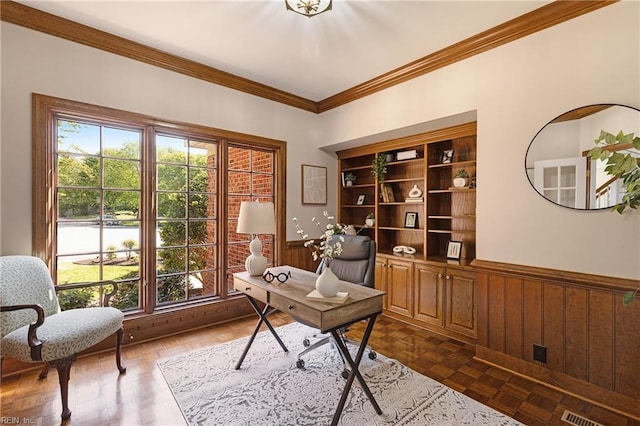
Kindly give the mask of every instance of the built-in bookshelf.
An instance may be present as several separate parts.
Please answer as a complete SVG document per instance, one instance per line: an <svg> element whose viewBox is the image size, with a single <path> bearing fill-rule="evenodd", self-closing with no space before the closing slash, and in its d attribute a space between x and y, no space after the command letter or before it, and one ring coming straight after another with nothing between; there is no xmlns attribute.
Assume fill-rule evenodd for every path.
<svg viewBox="0 0 640 426"><path fill-rule="evenodd" d="M338 152L340 180L338 220L343 223L352 224L358 231L364 226L366 217L373 212L375 216L375 224L371 227L366 227L360 231L376 240L379 254L393 254L393 248L399 246L413 247L416 251L414 257L428 259L446 259L449 240L462 242L461 259L471 259L475 258L476 170L476 122L360 147ZM383 183L376 181L372 173L372 162L380 152L388 156ZM460 169L466 170L470 177L465 188L454 188L453 178ZM351 173L356 180L348 186L345 179ZM420 196L410 197L413 188L414 195Z"/></svg>

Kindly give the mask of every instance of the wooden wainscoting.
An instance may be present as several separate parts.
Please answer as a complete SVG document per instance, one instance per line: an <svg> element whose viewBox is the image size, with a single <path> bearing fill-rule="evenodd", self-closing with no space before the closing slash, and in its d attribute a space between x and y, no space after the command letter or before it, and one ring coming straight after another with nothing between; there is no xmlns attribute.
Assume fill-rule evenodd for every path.
<svg viewBox="0 0 640 426"><path fill-rule="evenodd" d="M476 351L476 358L527 376L640 420L640 301L625 307L622 303L622 294L640 286L640 281L566 272L484 261L474 261L477 272L478 336ZM533 344L546 347L546 362L534 361Z"/></svg>
<svg viewBox="0 0 640 426"><path fill-rule="evenodd" d="M304 240L297 240L295 241L286 241L286 248L283 253L281 265L287 265L311 271L316 271L319 262L313 260L311 252L309 248L304 247Z"/></svg>

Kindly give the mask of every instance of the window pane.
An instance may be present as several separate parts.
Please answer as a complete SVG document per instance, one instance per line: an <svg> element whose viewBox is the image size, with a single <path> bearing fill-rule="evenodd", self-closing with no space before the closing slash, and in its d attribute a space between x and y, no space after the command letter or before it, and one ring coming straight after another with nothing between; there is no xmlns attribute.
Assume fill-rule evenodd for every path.
<svg viewBox="0 0 640 426"><path fill-rule="evenodd" d="M273 167L274 160L274 156L273 152L259 151L253 151L252 165L251 170L254 172L263 173L267 173L272 174L274 170Z"/></svg>
<svg viewBox="0 0 640 426"><path fill-rule="evenodd" d="M104 162L104 186L108 188L136 189L140 189L140 162L136 161L105 159Z"/></svg>
<svg viewBox="0 0 640 426"><path fill-rule="evenodd" d="M186 188L186 179L187 167L182 166L159 164L157 167L157 188L160 190L171 190L184 191Z"/></svg>
<svg viewBox="0 0 640 426"><path fill-rule="evenodd" d="M211 218L216 217L216 199L214 194L194 194L189 196L189 218Z"/></svg>
<svg viewBox="0 0 640 426"><path fill-rule="evenodd" d="M63 189L58 191L58 219L95 219L99 218L100 212L100 192L96 190L70 189Z"/></svg>
<svg viewBox="0 0 640 426"><path fill-rule="evenodd" d="M136 191L103 191L104 202L103 213L113 215L120 215L115 217L111 217L114 221L113 225L118 224L120 218L124 219L136 217L140 207L140 192Z"/></svg>
<svg viewBox="0 0 640 426"><path fill-rule="evenodd" d="M188 231L189 237L188 244L203 244L209 242L216 242L216 221L212 220L194 220L189 222L189 227Z"/></svg>
<svg viewBox="0 0 640 426"><path fill-rule="evenodd" d="M186 139L160 135L156 135L156 143L157 161L159 162L183 164L186 164L187 154L187 143Z"/></svg>
<svg viewBox="0 0 640 426"><path fill-rule="evenodd" d="M251 152L249 149L236 147L229 147L228 152L228 166L229 170L246 171L251 171Z"/></svg>
<svg viewBox="0 0 640 426"><path fill-rule="evenodd" d="M158 246L164 247L167 246L181 246L186 244L186 221L162 221L158 222L159 236Z"/></svg>
<svg viewBox="0 0 640 426"><path fill-rule="evenodd" d="M158 193L157 198L157 218L186 218L186 210L185 193Z"/></svg>
<svg viewBox="0 0 640 426"><path fill-rule="evenodd" d="M251 174L243 172L234 172L230 171L228 174L228 194L250 194L251 188Z"/></svg>
<svg viewBox="0 0 640 426"><path fill-rule="evenodd" d="M216 192L216 169L212 169L198 168L193 167L189 169L189 190L197 192Z"/></svg>
<svg viewBox="0 0 640 426"><path fill-rule="evenodd" d="M100 160L96 157L92 157L68 154L59 154L57 158L58 176L58 185L65 186L88 187L99 187L100 183Z"/></svg>
<svg viewBox="0 0 640 426"><path fill-rule="evenodd" d="M194 141L189 142L190 147L189 154L189 164L193 166L201 166L216 167L217 151L217 144L213 143Z"/></svg>
<svg viewBox="0 0 640 426"><path fill-rule="evenodd" d="M77 153L99 155L100 153L100 126L88 124L67 120L57 120L57 150L60 152L73 152Z"/></svg>
<svg viewBox="0 0 640 426"><path fill-rule="evenodd" d="M178 275L159 277L157 280L156 298L158 303L163 303L184 300L186 297L187 277L183 274Z"/></svg>
<svg viewBox="0 0 640 426"><path fill-rule="evenodd" d="M217 266L216 257L216 253L215 246L211 245L206 246L201 246L191 247L189 250L189 270L192 272L198 271L206 269L213 269Z"/></svg>
<svg viewBox="0 0 640 426"><path fill-rule="evenodd" d="M140 145L142 137L142 133L139 131L135 131L124 129L119 129L107 127L103 127L103 155L110 157L115 157L133 159L140 159Z"/></svg>
<svg viewBox="0 0 640 426"><path fill-rule="evenodd" d="M110 299L110 306L117 308L123 311L140 308L140 283L139 279L134 281L119 283L117 293Z"/></svg>
<svg viewBox="0 0 640 426"><path fill-rule="evenodd" d="M157 270L163 274L167 273L186 272L186 248L166 248L157 250Z"/></svg>
<svg viewBox="0 0 640 426"><path fill-rule="evenodd" d="M253 194L259 195L263 195L272 196L273 192L274 182L273 183L274 175L258 174L252 174L252 190Z"/></svg>

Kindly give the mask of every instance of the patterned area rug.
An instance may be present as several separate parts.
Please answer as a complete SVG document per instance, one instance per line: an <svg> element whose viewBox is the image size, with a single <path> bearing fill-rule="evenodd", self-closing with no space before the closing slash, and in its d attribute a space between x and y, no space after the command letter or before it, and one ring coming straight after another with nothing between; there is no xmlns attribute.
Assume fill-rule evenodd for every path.
<svg viewBox="0 0 640 426"><path fill-rule="evenodd" d="M303 338L313 334L315 330L300 324L294 323L275 329L289 349L289 354L284 353L268 330L258 334L240 370L233 369L248 339L244 338L169 359L158 364L189 425L296 425L313 425L330 424L345 383L341 375L342 363L336 349L327 345L306 355L304 370L296 367L297 353L301 351ZM384 414L378 415L355 379L340 421L341 425L520 425L516 421L404 366L395 360L380 355L374 360L369 360L366 353L359 368Z"/></svg>

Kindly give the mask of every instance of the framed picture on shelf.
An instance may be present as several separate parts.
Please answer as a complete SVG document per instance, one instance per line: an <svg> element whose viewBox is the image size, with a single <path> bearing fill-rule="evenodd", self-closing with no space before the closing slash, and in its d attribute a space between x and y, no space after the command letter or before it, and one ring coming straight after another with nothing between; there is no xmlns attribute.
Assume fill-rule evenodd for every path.
<svg viewBox="0 0 640 426"><path fill-rule="evenodd" d="M462 242L460 241L449 241L447 245L447 251L446 255L447 259L452 259L459 260L461 256L462 246Z"/></svg>
<svg viewBox="0 0 640 426"><path fill-rule="evenodd" d="M365 200L365 194L360 194L357 199L356 204L359 205L363 205Z"/></svg>
<svg viewBox="0 0 640 426"><path fill-rule="evenodd" d="M444 164L448 163L452 163L454 151L455 150L451 149L449 150L444 150L441 155L441 163Z"/></svg>
<svg viewBox="0 0 640 426"><path fill-rule="evenodd" d="M303 163L302 168L302 204L316 204L327 205L327 168L322 166L307 165Z"/></svg>
<svg viewBox="0 0 640 426"><path fill-rule="evenodd" d="M418 228L418 213L416 212L406 212L405 217L405 222L404 227L407 228Z"/></svg>

